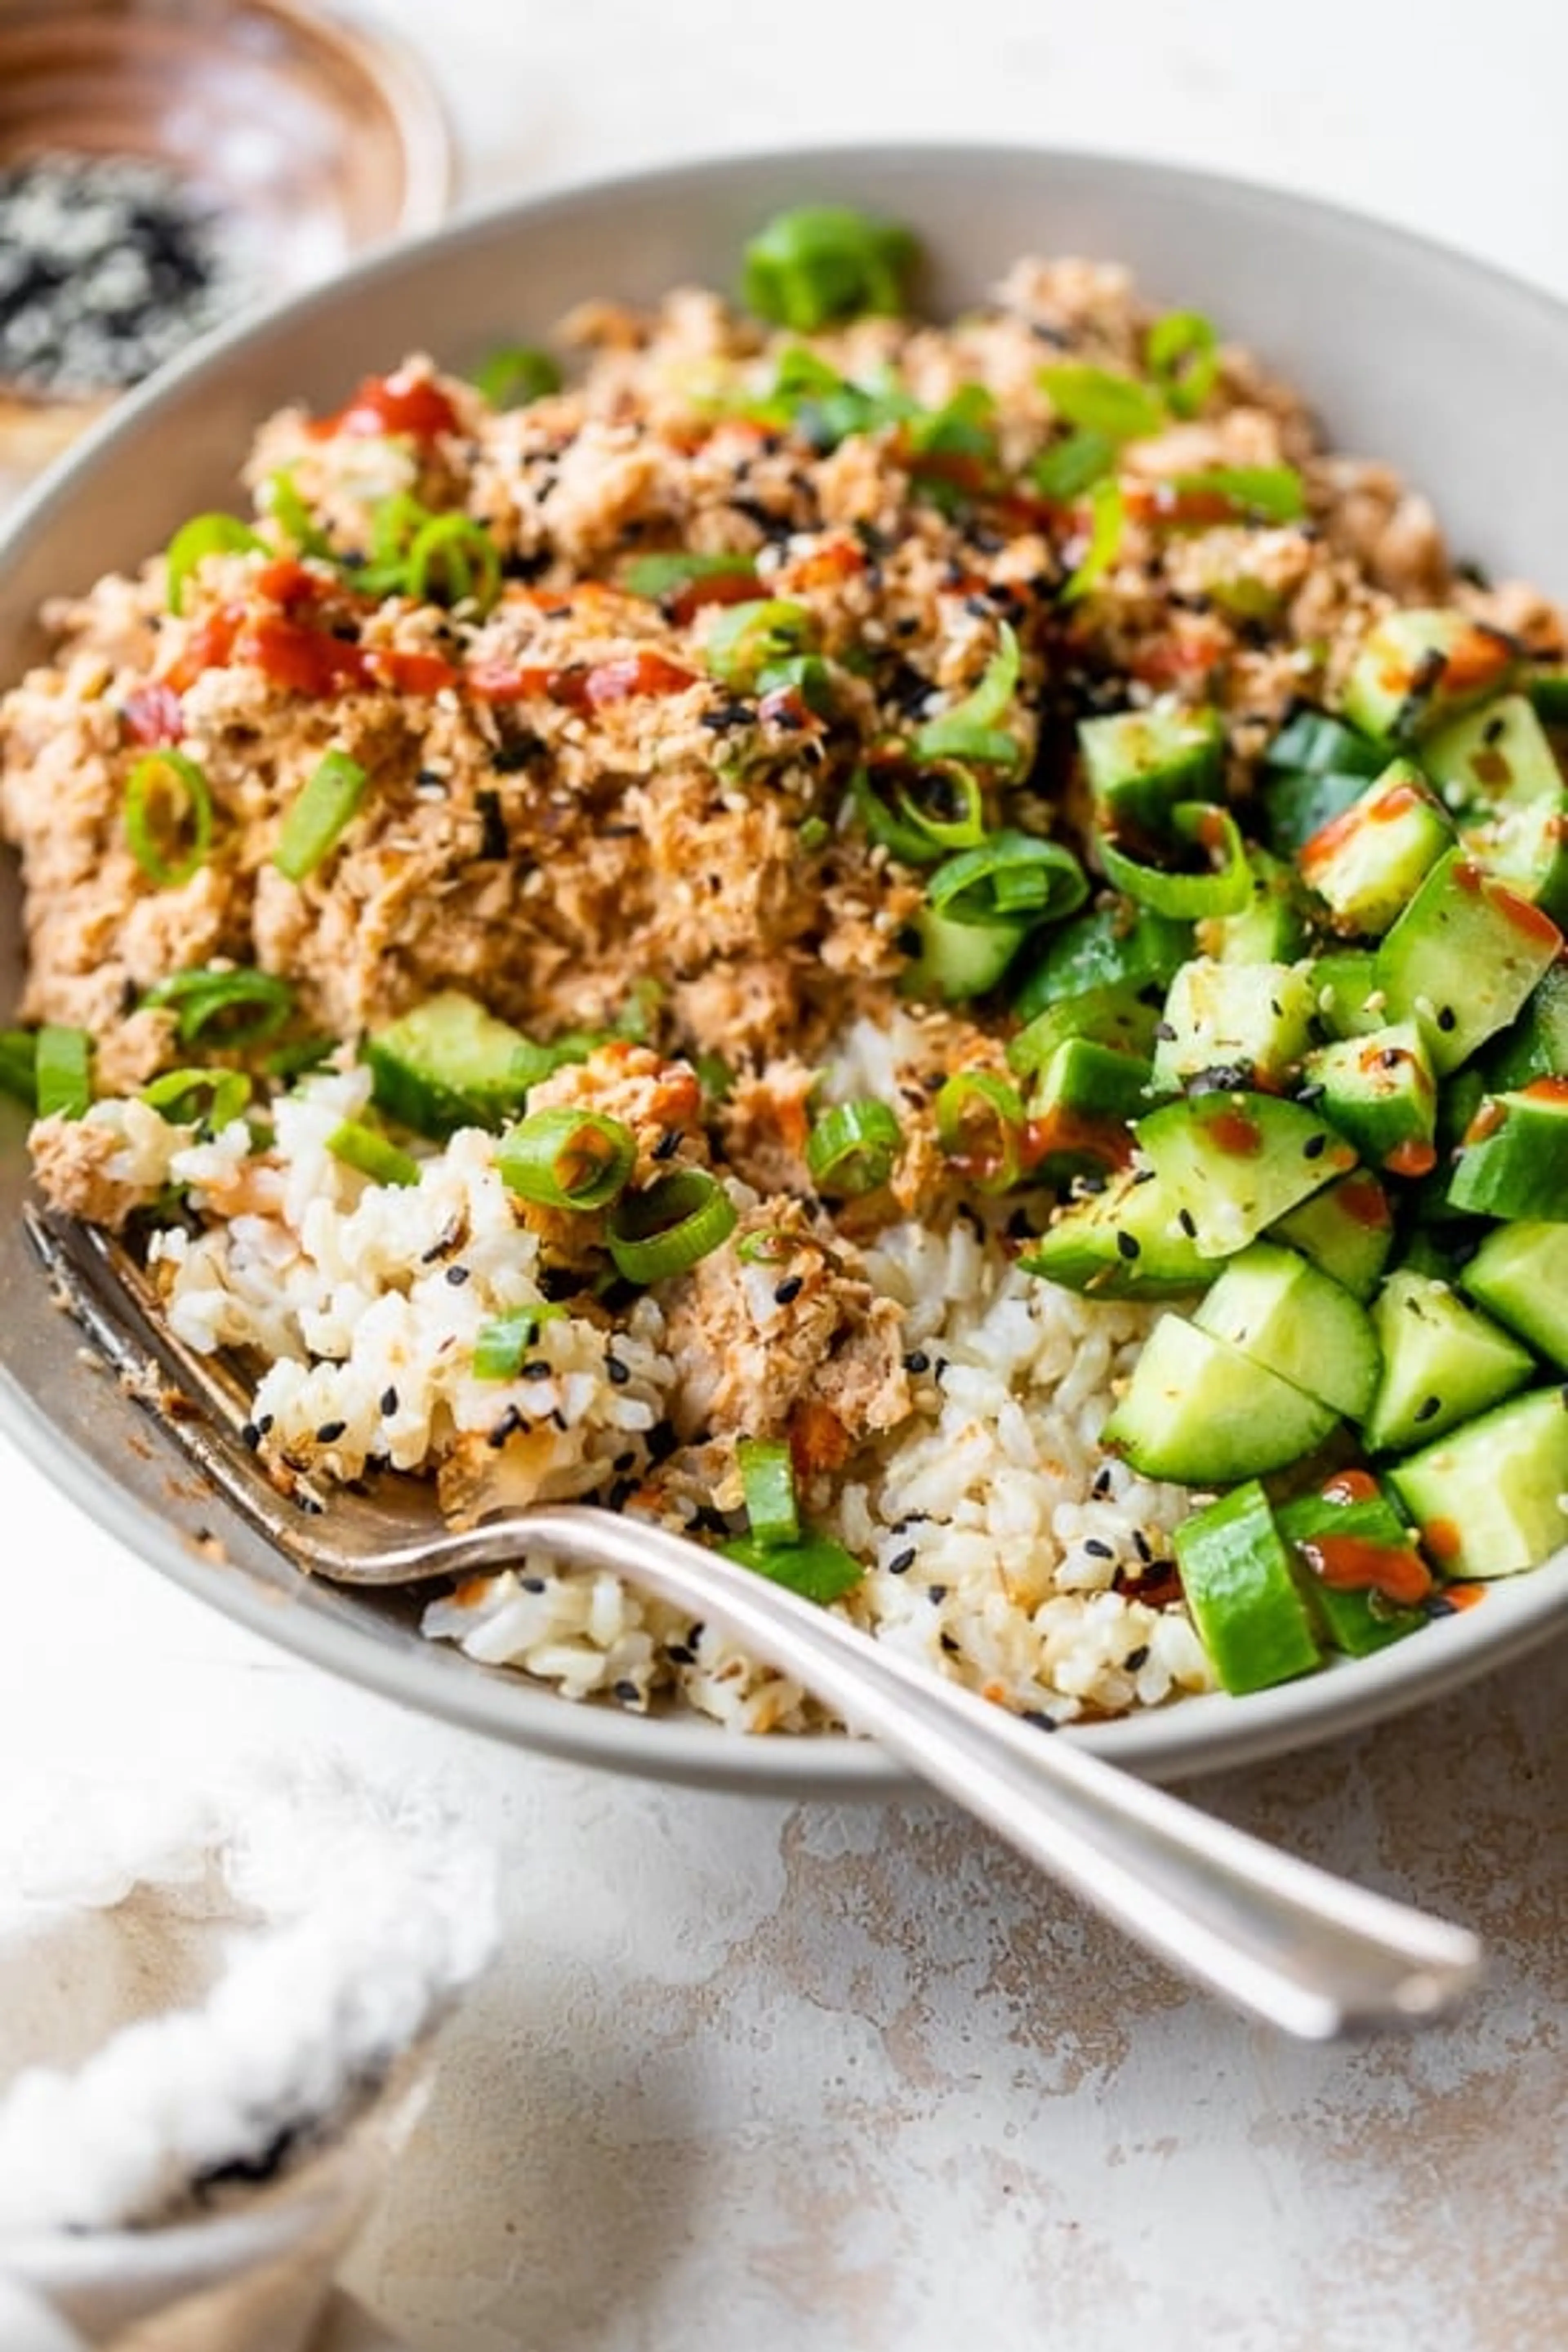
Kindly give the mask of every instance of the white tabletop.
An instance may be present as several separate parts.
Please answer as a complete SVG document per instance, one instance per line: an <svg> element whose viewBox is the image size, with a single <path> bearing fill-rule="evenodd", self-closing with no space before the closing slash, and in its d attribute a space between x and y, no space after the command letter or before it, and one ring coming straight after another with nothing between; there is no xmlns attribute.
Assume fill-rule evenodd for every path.
<svg viewBox="0 0 1568 2352"><path fill-rule="evenodd" d="M795 1808L621 1783L487 1746L330 1681L162 1584L0 1443L6 1517L0 1769L210 1771L244 1755L343 1756L374 1778L441 1790L504 1851L507 1927L503 1960L450 2031L435 2102L351 2268L351 2283L423 2352L945 2351L967 2330L977 2347L1366 2352L1533 2352L1562 2342L1568 2295L1568 2153L1558 2124L1568 2002L1562 1889L1568 1864L1568 1649L1383 1732L1205 1787L1205 1801L1310 1856L1479 1927L1494 1954L1490 1984L1457 2026L1411 2041L1317 2052L1290 2047L1196 1999L942 1808ZM632 0L378 0L437 73L465 145L469 198L698 152L868 135L984 136L1141 152L1291 184L1398 218L1568 291L1568 144L1561 134L1568 18L1539 0L1496 0L1487 12L1323 0L1307 16L1238 0L1183 11L1140 0L1105 9L996 0L982 12L917 0L799 0L772 11L704 0L661 11Z"/></svg>

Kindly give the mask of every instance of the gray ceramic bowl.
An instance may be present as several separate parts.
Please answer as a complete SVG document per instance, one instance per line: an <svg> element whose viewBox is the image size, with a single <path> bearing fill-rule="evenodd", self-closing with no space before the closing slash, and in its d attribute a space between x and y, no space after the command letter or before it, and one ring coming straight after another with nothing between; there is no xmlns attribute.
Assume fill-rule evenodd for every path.
<svg viewBox="0 0 1568 2352"><path fill-rule="evenodd" d="M930 257L924 299L939 314L975 298L1021 251L1068 252L1128 261L1156 301L1205 310L1307 390L1341 446L1390 457L1435 494L1457 549L1568 596L1568 471L1557 460L1558 421L1568 392L1568 311L1492 271L1331 207L1178 170L1084 156L962 149L895 149L784 154L680 168L513 205L374 259L269 317L219 339L121 406L41 486L14 520L0 555L0 680L13 677L36 648L39 601L141 559L191 512L231 502L237 467L261 416L296 397L327 407L359 376L417 346L460 368L498 344L534 336L585 295L649 298L677 281L732 282L743 236L779 205L815 198L858 204L912 225ZM571 1704L418 1637L413 1606L307 1586L205 1496L141 1413L80 1360L75 1332L51 1307L16 1220L26 1184L22 1118L0 1108L0 1419L48 1475L152 1564L257 1631L406 1704L521 1744L630 1772L736 1789L855 1795L903 1785L877 1750L845 1738L745 1742L692 1719L641 1719ZM1081 1735L1133 1770L1173 1778L1287 1750L1375 1720L1521 1656L1568 1617L1568 1554L1381 1655L1246 1700L1209 1697ZM15 990L17 886L0 878L0 987ZM197 1529L220 1535L228 1562L216 1567L195 1548Z"/></svg>

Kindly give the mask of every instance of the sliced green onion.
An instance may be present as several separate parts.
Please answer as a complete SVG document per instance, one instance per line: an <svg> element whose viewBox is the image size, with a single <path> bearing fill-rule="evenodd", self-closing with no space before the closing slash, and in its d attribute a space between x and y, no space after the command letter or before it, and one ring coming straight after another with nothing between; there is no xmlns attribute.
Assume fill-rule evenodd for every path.
<svg viewBox="0 0 1568 2352"><path fill-rule="evenodd" d="M327 1139L326 1149L335 1158L378 1185L410 1187L420 1181L419 1161L374 1129L358 1121L350 1120L342 1123Z"/></svg>
<svg viewBox="0 0 1568 2352"><path fill-rule="evenodd" d="M1057 1000L1046 1007L1009 1041L1005 1050L1009 1067L1023 1077L1044 1072L1061 1045L1079 1038L1102 1044L1142 1060L1152 1053L1158 1019L1154 1007L1145 1003L1132 984L1106 982Z"/></svg>
<svg viewBox="0 0 1568 2352"><path fill-rule="evenodd" d="M815 627L815 616L807 606L789 600L762 599L741 604L720 612L703 647L710 671L727 686L742 688L753 683L760 669L806 650Z"/></svg>
<svg viewBox="0 0 1568 2352"><path fill-rule="evenodd" d="M854 1197L874 1190L888 1182L903 1148L904 1135L897 1116L885 1102L868 1097L829 1107L814 1122L807 1139L805 1156L809 1171L818 1189Z"/></svg>
<svg viewBox="0 0 1568 2352"><path fill-rule="evenodd" d="M1073 502L1114 468L1118 444L1105 434L1085 427L1076 429L1036 457L1030 469L1031 483L1043 498L1063 504Z"/></svg>
<svg viewBox="0 0 1568 2352"><path fill-rule="evenodd" d="M1231 814L1209 803L1179 803L1170 814L1173 828L1185 843L1201 845L1211 859L1211 871L1202 874L1174 873L1149 866L1124 854L1109 838L1100 837L1100 851L1108 880L1139 904L1162 914L1186 919L1238 913L1249 901L1254 882L1241 835Z"/></svg>
<svg viewBox="0 0 1568 2352"><path fill-rule="evenodd" d="M521 1197L552 1209L591 1213L605 1209L623 1192L637 1163L637 1140L631 1129L617 1118L564 1105L531 1113L501 1137L496 1147L496 1163L505 1183Z"/></svg>
<svg viewBox="0 0 1568 2352"><path fill-rule="evenodd" d="M759 698L794 692L813 713L824 718L832 716L837 706L831 669L826 661L816 654L796 655L767 665L757 672L752 687Z"/></svg>
<svg viewBox="0 0 1568 2352"><path fill-rule="evenodd" d="M931 904L946 920L976 925L1056 920L1074 911L1089 897L1089 879L1076 856L1062 845L1005 828L980 845L947 860L931 877L927 887Z"/></svg>
<svg viewBox="0 0 1568 2352"><path fill-rule="evenodd" d="M180 887L206 863L213 832L213 803L205 772L194 760L172 747L148 751L132 769L123 792L122 814L129 847L142 871L160 887Z"/></svg>
<svg viewBox="0 0 1568 2352"><path fill-rule="evenodd" d="M733 1230L739 1213L725 1189L714 1176L700 1169L679 1169L659 1176L649 1186L617 1202L608 1223L607 1244L616 1268L626 1279L647 1285L685 1271L721 1245Z"/></svg>
<svg viewBox="0 0 1568 2352"><path fill-rule="evenodd" d="M864 1565L834 1538L809 1533L795 1544L765 1544L752 1536L732 1538L717 1548L725 1557L812 1601L826 1605L844 1596L864 1579Z"/></svg>
<svg viewBox="0 0 1568 2352"><path fill-rule="evenodd" d="M738 1260L746 1264L776 1264L788 1255L795 1245L792 1236L782 1229L767 1227L754 1229L737 1243L735 1254Z"/></svg>
<svg viewBox="0 0 1568 2352"><path fill-rule="evenodd" d="M335 1051L339 1041L328 1035L315 1035L290 1042L274 1049L264 1057L263 1066L269 1075L288 1081L321 1066Z"/></svg>
<svg viewBox="0 0 1568 2352"><path fill-rule="evenodd" d="M980 1191L1003 1192L1016 1182L1022 1171L1022 1145L1027 1117L1018 1090L1005 1078L992 1071L971 1069L953 1073L938 1092L933 1106L938 1140L944 1154L970 1161L969 1172Z"/></svg>
<svg viewBox="0 0 1568 2352"><path fill-rule="evenodd" d="M735 1073L724 1056L711 1050L695 1054L692 1063L706 1097L713 1103L723 1102L734 1089Z"/></svg>
<svg viewBox="0 0 1568 2352"><path fill-rule="evenodd" d="M213 1042L230 1048L258 1043L276 1033L291 1012L295 994L290 984L279 977L245 968L227 970L200 968L170 976L148 988L141 1001L145 1007L176 1007L179 1041L189 1044L203 1036L215 1022L221 1024ZM252 1018L235 1022L230 1015L249 1013Z"/></svg>
<svg viewBox="0 0 1568 2352"><path fill-rule="evenodd" d="M1160 434L1168 421L1160 397L1135 379L1085 363L1065 362L1040 369L1037 379L1057 414L1067 425L1093 433L1118 446Z"/></svg>
<svg viewBox="0 0 1568 2352"><path fill-rule="evenodd" d="M242 1115L251 1096L251 1082L244 1072L189 1066L163 1074L142 1089L140 1099L174 1125L205 1125L215 1135Z"/></svg>
<svg viewBox="0 0 1568 2352"><path fill-rule="evenodd" d="M328 559L331 553L330 540L324 530L319 526L288 468L279 468L268 477L262 495L268 511L279 522L300 554Z"/></svg>
<svg viewBox="0 0 1568 2352"><path fill-rule="evenodd" d="M1300 474L1291 467L1239 467L1216 466L1172 477L1170 487L1177 497L1212 495L1222 498L1250 518L1262 521L1282 523L1297 520L1305 513L1305 496Z"/></svg>
<svg viewBox="0 0 1568 2352"><path fill-rule="evenodd" d="M768 1549L799 1540L801 1529L790 1446L785 1442L742 1439L737 1443L736 1454L742 1478L751 1538L757 1543Z"/></svg>
<svg viewBox="0 0 1568 2352"><path fill-rule="evenodd" d="M563 373L552 355L538 347L518 345L500 348L489 355L474 372L471 379L477 390L494 409L519 408L561 389Z"/></svg>
<svg viewBox="0 0 1568 2352"><path fill-rule="evenodd" d="M950 851L979 845L986 837L984 798L978 781L958 761L938 763L899 790L896 811L879 798L865 769L856 770L850 783L851 803L870 837L904 861L916 866L932 864ZM914 796L919 790L945 802L955 813L945 816Z"/></svg>
<svg viewBox="0 0 1568 2352"><path fill-rule="evenodd" d="M652 599L661 598L699 581L716 578L755 578L755 563L752 556L737 553L705 554L682 550L649 553L631 559L621 569L620 584L631 593Z"/></svg>
<svg viewBox="0 0 1568 2352"><path fill-rule="evenodd" d="M37 1034L34 1075L37 1112L43 1118L56 1113L72 1120L83 1117L92 1099L90 1069L91 1045L88 1033L80 1028L46 1023Z"/></svg>
<svg viewBox="0 0 1568 2352"><path fill-rule="evenodd" d="M0 1090L9 1094L31 1109L36 1108L37 1034L31 1031L11 1027L0 1032Z"/></svg>
<svg viewBox="0 0 1568 2352"><path fill-rule="evenodd" d="M1089 593L1110 569L1120 551L1125 520L1125 506L1120 482L1109 478L1096 482L1089 492L1090 525L1089 544L1084 555L1062 590L1061 600L1065 604L1077 602Z"/></svg>
<svg viewBox="0 0 1568 2352"><path fill-rule="evenodd" d="M916 757L923 760L959 759L1016 769L1025 756L1021 745L997 723L1011 709L1018 683L1021 656L1016 635L1009 624L1002 624L998 646L977 686L957 704L919 728L911 745Z"/></svg>
<svg viewBox="0 0 1568 2352"><path fill-rule="evenodd" d="M516 1378L545 1323L563 1318L566 1309L559 1304L543 1305L510 1310L487 1321L476 1336L471 1370L479 1379L502 1381Z"/></svg>
<svg viewBox="0 0 1568 2352"><path fill-rule="evenodd" d="M1174 415L1190 419L1200 414L1219 375L1219 341L1214 325L1201 314L1177 310L1163 317L1151 327L1145 347L1145 362Z"/></svg>
<svg viewBox="0 0 1568 2352"><path fill-rule="evenodd" d="M439 602L452 606L471 603L481 618L494 607L501 585L500 556L488 530L466 514L446 513L433 518L420 526L408 547L405 570L405 593L416 603Z"/></svg>
<svg viewBox="0 0 1568 2352"><path fill-rule="evenodd" d="M166 555L166 603L171 613L183 614L185 586L195 570L210 556L222 553L272 552L262 537L238 519L224 513L213 512L195 517L180 528L170 541Z"/></svg>
<svg viewBox="0 0 1568 2352"><path fill-rule="evenodd" d="M745 246L742 297L756 317L807 333L831 322L868 312L898 313L904 308L905 288L918 252L914 238L904 229L844 206L812 205L795 208L776 215Z"/></svg>
<svg viewBox="0 0 1568 2352"><path fill-rule="evenodd" d="M379 596L406 593L408 555L415 540L432 518L427 509L409 492L400 489L377 501L370 510L370 545L368 561L360 565L353 575L356 587L363 593Z"/></svg>
<svg viewBox="0 0 1568 2352"><path fill-rule="evenodd" d="M286 813L272 863L289 878L298 884L317 869L328 856L358 810L368 782L366 772L344 752L333 749L324 755Z"/></svg>

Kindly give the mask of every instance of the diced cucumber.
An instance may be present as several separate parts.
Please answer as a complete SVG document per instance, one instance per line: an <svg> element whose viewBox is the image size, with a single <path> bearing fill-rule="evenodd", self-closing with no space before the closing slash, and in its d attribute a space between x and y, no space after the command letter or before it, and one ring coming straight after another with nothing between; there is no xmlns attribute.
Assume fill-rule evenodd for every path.
<svg viewBox="0 0 1568 2352"><path fill-rule="evenodd" d="M1485 1097L1465 1133L1447 1186L1447 1201L1455 1209L1503 1218L1568 1221L1568 1078L1552 1076L1534 1080L1522 1090Z"/></svg>
<svg viewBox="0 0 1568 2352"><path fill-rule="evenodd" d="M1490 1319L1460 1299L1447 1283L1405 1267L1388 1276L1370 1311L1383 1358L1383 1372L1363 1428L1368 1444L1375 1453L1417 1446L1484 1412L1529 1381L1534 1369L1530 1356Z"/></svg>
<svg viewBox="0 0 1568 2352"><path fill-rule="evenodd" d="M1046 949L1012 992L1012 1011L1026 1023L1052 1003L1107 986L1163 991L1175 971L1192 951L1193 925L1119 902L1068 919L1053 931Z"/></svg>
<svg viewBox="0 0 1568 2352"><path fill-rule="evenodd" d="M1345 717L1365 735L1388 742L1408 742L1427 735L1458 714L1510 685L1519 665L1519 648L1505 634L1454 610L1407 608L1389 612L1373 624L1354 660L1342 697Z"/></svg>
<svg viewBox="0 0 1568 2352"><path fill-rule="evenodd" d="M1129 987L1107 984L1054 1002L1038 1013L1009 1043L1005 1050L1010 1068L1022 1076L1044 1069L1063 1044L1080 1037L1124 1053L1143 1064L1153 1047L1158 1014Z"/></svg>
<svg viewBox="0 0 1568 2352"><path fill-rule="evenodd" d="M1317 998L1310 963L1222 963L1206 957L1195 957L1178 970L1167 993L1152 1065L1155 1091L1169 1092L1204 1073L1220 1070L1236 1073L1236 1082L1243 1087L1281 1085L1299 1069L1309 1047Z"/></svg>
<svg viewBox="0 0 1568 2352"><path fill-rule="evenodd" d="M1269 1229L1270 1236L1295 1247L1363 1304L1374 1294L1394 1244L1394 1223L1386 1191L1371 1172L1359 1168L1298 1205Z"/></svg>
<svg viewBox="0 0 1568 2352"><path fill-rule="evenodd" d="M1023 1269L1079 1293L1110 1298L1181 1297L1201 1288L1214 1276L1213 1262L1204 1259L1153 1182L1139 1182L1130 1172L1113 1180L1102 1192L1083 1196L1065 1208L1019 1260Z"/></svg>
<svg viewBox="0 0 1568 2352"><path fill-rule="evenodd" d="M1354 1150L1321 1118L1299 1104L1263 1094L1240 1092L1196 1096L1166 1105L1138 1123L1136 1138L1156 1172L1152 1186L1205 1258L1232 1255L1320 1187L1346 1173L1355 1162Z"/></svg>
<svg viewBox="0 0 1568 2352"><path fill-rule="evenodd" d="M1423 748L1422 764L1450 806L1462 811L1560 795L1564 782L1545 729L1528 698L1512 693L1494 699L1434 734Z"/></svg>
<svg viewBox="0 0 1568 2352"><path fill-rule="evenodd" d="M1341 950L1320 956L1312 966L1319 1020L1335 1037L1366 1036L1384 1024L1384 1012L1377 992L1374 955L1371 950Z"/></svg>
<svg viewBox="0 0 1568 2352"><path fill-rule="evenodd" d="M920 948L898 981L900 996L919 1002L961 1002L983 995L1000 984L1029 927L1016 923L972 923L952 921L926 905L913 918Z"/></svg>
<svg viewBox="0 0 1568 2352"><path fill-rule="evenodd" d="M1309 1055L1304 1068L1310 1083L1321 1087L1321 1108L1330 1122L1355 1146L1363 1162L1405 1178L1425 1175L1436 1163L1436 1085L1422 1034L1415 1022L1405 1022L1321 1047Z"/></svg>
<svg viewBox="0 0 1568 2352"><path fill-rule="evenodd" d="M367 1039L363 1053L373 1074L374 1099L385 1113L420 1133L440 1139L468 1125L497 1129L521 1108L532 1071L529 1065L530 1043L521 1034L460 991L442 991Z"/></svg>
<svg viewBox="0 0 1568 2352"><path fill-rule="evenodd" d="M1097 826L1115 838L1130 833L1159 835L1167 829L1172 809L1178 803L1213 800L1218 790L1225 738L1222 724L1215 711L1159 709L1130 710L1079 722L1078 739Z"/></svg>
<svg viewBox="0 0 1568 2352"><path fill-rule="evenodd" d="M1561 790L1552 796L1505 806L1484 822L1465 831L1464 847L1482 868L1560 924L1568 921L1568 793Z"/></svg>
<svg viewBox="0 0 1568 2352"><path fill-rule="evenodd" d="M1223 1687L1236 1696L1264 1689L1316 1670L1321 1658L1311 1617L1298 1590L1290 1556L1276 1528L1264 1490L1252 1482L1190 1517L1174 1531L1173 1545L1188 1610Z"/></svg>
<svg viewBox="0 0 1568 2352"><path fill-rule="evenodd" d="M1562 935L1546 916L1482 874L1475 864L1455 849L1438 862L1377 950L1376 978L1390 1020L1420 1019L1439 1076L1450 1072L1514 1018L1562 948Z"/></svg>
<svg viewBox="0 0 1568 2352"><path fill-rule="evenodd" d="M1352 935L1380 936L1389 929L1428 872L1453 842L1455 830L1447 814L1412 762L1403 758L1393 762L1348 809L1321 828L1300 847L1300 868L1305 882L1327 903L1336 929Z"/></svg>
<svg viewBox="0 0 1568 2352"><path fill-rule="evenodd" d="M1192 1316L1196 1328L1222 1339L1342 1415L1360 1421L1378 1383L1381 1359L1371 1319L1355 1297L1302 1256L1276 1244L1258 1241L1225 1264L1218 1278Z"/></svg>
<svg viewBox="0 0 1568 2352"><path fill-rule="evenodd" d="M1351 807L1364 791L1366 779L1360 772L1321 773L1304 771L1278 772L1266 777L1258 789L1262 836L1270 851L1282 857L1295 856L1309 839ZM1385 763L1385 751L1377 753L1379 766Z"/></svg>
<svg viewBox="0 0 1568 2352"><path fill-rule="evenodd" d="M1053 1054L1027 1103L1029 1128L1036 1148L1032 1172L1038 1181L1062 1188L1078 1175L1125 1168L1131 1152L1130 1125L1148 1106L1149 1066L1121 1051L1082 1037L1067 1040Z"/></svg>
<svg viewBox="0 0 1568 2352"><path fill-rule="evenodd" d="M1458 1282L1471 1297L1551 1362L1568 1372L1568 1222L1517 1222L1493 1230L1458 1275Z"/></svg>
<svg viewBox="0 0 1568 2352"><path fill-rule="evenodd" d="M1495 1092L1521 1088L1540 1076L1568 1076L1568 961L1559 961L1546 970L1514 1023L1496 1042L1485 1058L1486 1079Z"/></svg>
<svg viewBox="0 0 1568 2352"><path fill-rule="evenodd" d="M1307 943L1308 929L1299 882L1292 866L1256 845L1247 851L1247 864L1252 877L1250 904L1237 914L1207 919L1197 926L1197 938L1203 952L1223 963L1290 963L1300 957Z"/></svg>
<svg viewBox="0 0 1568 2352"><path fill-rule="evenodd" d="M1263 753L1263 765L1273 770L1306 772L1316 774L1336 772L1366 780L1379 775L1386 762L1386 750L1325 712L1301 709L1288 719Z"/></svg>
<svg viewBox="0 0 1568 2352"><path fill-rule="evenodd" d="M1317 1451L1337 1425L1333 1410L1255 1361L1237 1348L1169 1312L1156 1325L1138 1359L1127 1389L1100 1433L1102 1445L1122 1455L1145 1475L1202 1486L1224 1486L1286 1466Z"/></svg>
<svg viewBox="0 0 1568 2352"><path fill-rule="evenodd" d="M1331 1646L1355 1657L1371 1654L1426 1623L1426 1612L1417 1603L1433 1581L1400 1516L1376 1485L1365 1473L1353 1472L1331 1477L1321 1487L1297 1497L1276 1510L1277 1528L1292 1553L1300 1590Z"/></svg>
<svg viewBox="0 0 1568 2352"><path fill-rule="evenodd" d="M1556 1386L1520 1396L1394 1465L1390 1478L1418 1526L1424 1549L1446 1575L1460 1579L1493 1579L1536 1567L1568 1541L1568 1392Z"/></svg>

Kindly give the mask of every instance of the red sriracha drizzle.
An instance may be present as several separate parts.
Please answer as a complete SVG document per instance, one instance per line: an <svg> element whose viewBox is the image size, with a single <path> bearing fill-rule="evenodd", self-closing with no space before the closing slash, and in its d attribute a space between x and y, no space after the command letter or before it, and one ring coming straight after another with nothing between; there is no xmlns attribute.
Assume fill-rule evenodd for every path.
<svg viewBox="0 0 1568 2352"><path fill-rule="evenodd" d="M441 435L459 430L459 416L447 394L427 379L401 371L388 377L367 377L339 412L310 423L311 436L324 439L344 435L370 437L401 435L426 443Z"/></svg>
<svg viewBox="0 0 1568 2352"><path fill-rule="evenodd" d="M471 691L485 700L505 704L541 697L573 709L595 709L623 700L679 693L696 682L695 673L657 653L646 650L591 666L572 664L562 667L529 666L511 667L496 663L476 665L468 674L467 682Z"/></svg>

